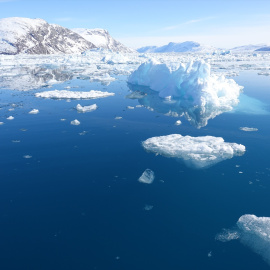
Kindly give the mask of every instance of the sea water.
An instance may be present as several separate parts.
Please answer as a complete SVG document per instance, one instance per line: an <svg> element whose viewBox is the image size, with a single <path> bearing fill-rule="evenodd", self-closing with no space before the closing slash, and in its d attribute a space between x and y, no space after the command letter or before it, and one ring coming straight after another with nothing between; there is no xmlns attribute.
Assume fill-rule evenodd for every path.
<svg viewBox="0 0 270 270"><path fill-rule="evenodd" d="M191 125L184 117L176 118L165 115L152 108L141 107L139 100L126 98L131 91L128 85L126 76L118 76L117 80L107 85L86 80L74 79L53 86L52 90L68 87L75 91L101 90L115 93L115 96L94 100L59 100L38 98L33 95L43 90L20 91L5 89L0 89L0 121L5 122L0 127L1 140L0 147L0 254L1 270L22 269L34 270L63 269L119 269L123 270L166 269L268 269L269 265L258 255L237 241L225 243L215 240L215 236L224 228L232 228L241 215L248 214L270 217L270 165L269 161L270 109L270 77L260 76L254 71L244 71L234 80L245 88L240 97L240 102L233 112L224 113L208 121L208 125L199 129ZM212 136L223 137L226 142L233 142L245 145L246 153L242 156L223 161L209 168L198 170L186 167L181 161L148 153L142 147L142 141L155 136L175 134L195 136ZM137 180L147 168L155 173L155 179L152 184L141 183ZM97 104L98 110L80 114L76 109L77 103L86 106ZM257 132L244 132L239 127L257 127ZM73 119L78 119L81 125L70 125ZM40 113L33 115L28 113L33 109L38 109ZM175 125L176 120L181 120L182 125ZM15 120L6 120L11 114Z"/></svg>

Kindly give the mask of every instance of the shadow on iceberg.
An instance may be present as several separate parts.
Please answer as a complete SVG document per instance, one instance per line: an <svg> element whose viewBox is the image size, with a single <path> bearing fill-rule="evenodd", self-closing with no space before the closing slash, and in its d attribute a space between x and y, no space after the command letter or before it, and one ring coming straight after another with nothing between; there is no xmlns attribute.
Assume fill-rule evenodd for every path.
<svg viewBox="0 0 270 270"><path fill-rule="evenodd" d="M128 85L132 93L126 98L138 98L140 104L152 110L171 116L179 117L184 115L189 122L194 126L198 128L206 126L209 119L213 119L218 115L232 110L239 102L239 96L243 87L239 86L234 80L221 77L211 73L211 69L209 64L203 61L190 62L187 65L181 64L177 67L171 66L153 61L150 61L143 64L131 74L128 80Z"/></svg>

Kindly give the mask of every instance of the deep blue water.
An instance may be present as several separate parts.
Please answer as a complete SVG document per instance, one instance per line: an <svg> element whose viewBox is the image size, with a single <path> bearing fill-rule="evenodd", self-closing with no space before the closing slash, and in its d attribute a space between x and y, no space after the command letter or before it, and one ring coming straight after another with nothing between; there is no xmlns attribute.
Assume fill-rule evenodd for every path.
<svg viewBox="0 0 270 270"><path fill-rule="evenodd" d="M260 114L260 110L269 111L270 99L270 78L248 71L233 79L245 87L244 94L259 101L249 103L244 98L242 107L251 109L252 114L238 111L222 114L209 121L206 127L197 129L182 117L182 126L173 125L177 119L145 108L126 109L126 106L137 106L139 101L125 98L129 91L124 75L108 86L83 80L74 80L52 87L59 90L68 85L80 87L70 90L104 90L117 93L114 97L95 100L54 100L35 98L34 93L45 89L23 92L12 90L0 90L0 120L6 123L0 127L1 140L0 147L1 168L0 173L0 269L54 270L119 269L124 270L173 269L269 269L269 265L258 255L238 241L223 243L215 240L215 236L224 228L229 228L235 225L240 216L247 214L270 217L270 166L269 162L270 148L270 114ZM240 143L246 146L246 152L243 156L230 159L203 170L194 170L175 160L148 153L141 147L141 142L153 136L169 135L173 133L195 136L213 135L223 137L225 141ZM152 169L157 177L151 185L139 183L138 179L146 168ZM81 114L74 109L78 103L88 105L96 103L98 107L97 111ZM257 132L245 132L238 129L243 126L259 128ZM33 107L41 112L35 116L27 114ZM70 120L78 119L82 125L70 126ZM144 211L145 205L153 205L152 211ZM14 102L17 106L14 111L8 111ZM11 114L16 118L11 121L5 119ZM32 155L31 159L24 159L23 155ZM115 116L123 116L122 120L115 120ZM86 130L85 136L78 134ZM260 102L266 103L263 109ZM68 120L60 122L61 117ZM20 139L19 143L11 142ZM212 256L207 256L211 250Z"/></svg>

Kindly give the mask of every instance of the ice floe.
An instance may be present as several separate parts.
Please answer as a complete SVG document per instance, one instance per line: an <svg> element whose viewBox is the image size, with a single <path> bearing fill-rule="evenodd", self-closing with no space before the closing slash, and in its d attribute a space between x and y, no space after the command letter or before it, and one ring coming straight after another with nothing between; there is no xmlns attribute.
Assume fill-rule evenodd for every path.
<svg viewBox="0 0 270 270"><path fill-rule="evenodd" d="M76 107L76 110L79 112L83 112L83 113L87 112L91 112L97 109L99 107L95 104L87 106L81 106L79 103Z"/></svg>
<svg viewBox="0 0 270 270"><path fill-rule="evenodd" d="M51 91L46 91L38 93L35 94L36 97L48 98L55 99L93 99L102 98L115 95L114 93L104 92L103 91L91 90L87 92L78 91L58 90L53 90Z"/></svg>
<svg viewBox="0 0 270 270"><path fill-rule="evenodd" d="M258 131L258 129L257 128L245 127L240 127L239 129L243 131L251 132L254 131Z"/></svg>
<svg viewBox="0 0 270 270"><path fill-rule="evenodd" d="M181 123L181 120L177 120L175 123L175 125L181 125L182 121Z"/></svg>
<svg viewBox="0 0 270 270"><path fill-rule="evenodd" d="M72 125L80 125L80 121L76 119L72 121L69 123Z"/></svg>
<svg viewBox="0 0 270 270"><path fill-rule="evenodd" d="M155 178L155 176L154 172L150 169L146 169L143 173L138 180L139 182L147 184L152 184Z"/></svg>
<svg viewBox="0 0 270 270"><path fill-rule="evenodd" d="M13 120L15 118L12 116L10 116L5 119L9 120Z"/></svg>
<svg viewBox="0 0 270 270"><path fill-rule="evenodd" d="M113 119L118 120L120 120L124 117L118 116L117 116Z"/></svg>
<svg viewBox="0 0 270 270"><path fill-rule="evenodd" d="M223 242L227 242L233 240L239 239L241 243L248 247L258 254L261 255L264 260L270 265L270 217L258 217L254 215L247 214L240 217L236 224L236 229L223 229L223 231L216 236L216 239Z"/></svg>
<svg viewBox="0 0 270 270"><path fill-rule="evenodd" d="M223 138L219 137L207 136L195 137L187 136L183 136L179 134L172 134L167 136L153 137L148 139L142 143L145 150L168 157L181 159L189 167L199 169L211 166L226 159L230 159L235 156L242 156L245 152L245 146L235 143L231 143L225 142Z"/></svg>
<svg viewBox="0 0 270 270"><path fill-rule="evenodd" d="M31 114L38 114L39 112L39 110L37 109L33 109L28 113Z"/></svg>

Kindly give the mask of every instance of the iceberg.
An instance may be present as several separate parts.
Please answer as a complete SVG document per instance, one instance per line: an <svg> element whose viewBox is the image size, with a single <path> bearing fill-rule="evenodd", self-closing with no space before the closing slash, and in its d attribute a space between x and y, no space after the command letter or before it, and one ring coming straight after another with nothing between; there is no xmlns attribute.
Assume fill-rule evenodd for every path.
<svg viewBox="0 0 270 270"><path fill-rule="evenodd" d="M80 121L79 121L76 119L72 121L69 123L72 125L80 125Z"/></svg>
<svg viewBox="0 0 270 270"><path fill-rule="evenodd" d="M76 107L76 110L79 112L85 113L86 112L91 112L97 109L99 107L95 104L87 106L81 106L79 103Z"/></svg>
<svg viewBox="0 0 270 270"><path fill-rule="evenodd" d="M38 93L35 94L36 97L48 98L55 99L93 99L102 98L115 95L114 93L104 92L102 91L92 90L88 92L77 91L59 90L53 90L51 91L46 91Z"/></svg>
<svg viewBox="0 0 270 270"><path fill-rule="evenodd" d="M37 109L33 109L28 113L31 114L38 114L39 112L39 110Z"/></svg>
<svg viewBox="0 0 270 270"><path fill-rule="evenodd" d="M195 137L187 136L183 136L179 134L172 134L167 136L153 137L148 139L142 142L142 145L146 151L152 152L167 157L180 159L189 167L197 169L200 169L214 165L217 163L227 159L230 159L235 156L242 156L245 152L245 146L240 144L232 143L225 142L223 138L219 137L207 136Z"/></svg>
<svg viewBox="0 0 270 270"><path fill-rule="evenodd" d="M223 242L227 242L232 240L239 239L241 243L247 246L251 249L256 253L262 256L265 261L270 265L270 217L258 217L254 215L247 214L240 217L236 224L236 228L232 230L223 229L223 232L222 232L216 236L216 239Z"/></svg>
<svg viewBox="0 0 270 270"><path fill-rule="evenodd" d="M138 180L139 182L147 184L152 184L155 178L154 172L150 169L146 169L143 173Z"/></svg>
<svg viewBox="0 0 270 270"><path fill-rule="evenodd" d="M169 65L161 63L155 60L152 60L140 65L138 69L131 74L128 79L128 83L135 86L142 86L147 87L157 92L159 97L169 100L174 100L179 109L186 114L186 118L190 121L194 121L194 124L198 127L205 126L208 120L224 112L231 111L239 102L239 96L243 87L238 85L233 79L227 79L223 76L219 76L212 74L210 65L203 60L193 62L193 60L187 64L180 63L179 67L172 64ZM199 124L195 123L202 114L206 120ZM148 96L142 96L141 99L148 99ZM152 106L155 107L155 105L152 101Z"/></svg>
<svg viewBox="0 0 270 270"><path fill-rule="evenodd" d="M13 120L15 118L12 116L10 116L5 119L9 120Z"/></svg>

